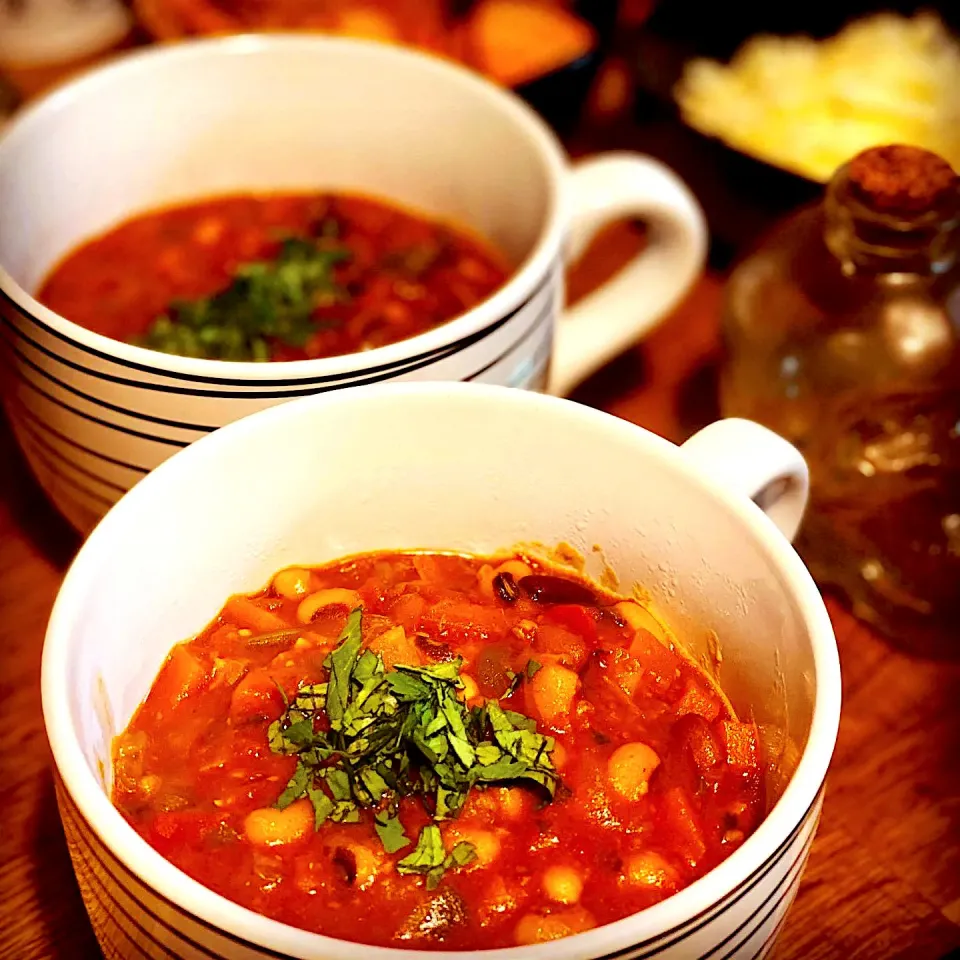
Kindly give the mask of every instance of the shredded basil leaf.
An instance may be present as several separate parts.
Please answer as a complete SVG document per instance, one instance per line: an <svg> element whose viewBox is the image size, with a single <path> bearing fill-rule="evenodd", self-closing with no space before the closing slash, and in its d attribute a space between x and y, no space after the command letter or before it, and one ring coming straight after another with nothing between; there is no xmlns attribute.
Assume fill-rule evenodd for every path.
<svg viewBox="0 0 960 960"><path fill-rule="evenodd" d="M286 237L275 260L250 262L237 266L229 286L212 296L172 302L165 313L155 319L139 343L144 346L170 354L233 361L268 361L271 357L271 343L275 342L294 347L303 347L314 333L326 324L314 315L318 307L344 300L347 295L335 280L333 267L352 256L348 248L328 242L319 243L299 237Z"/></svg>
<svg viewBox="0 0 960 960"><path fill-rule="evenodd" d="M387 671L380 656L363 647L362 610L351 611L335 648L323 662L328 674L324 683L303 684L267 733L272 752L297 756L297 768L276 804L280 809L306 795L314 807L316 828L327 822L358 822L364 809L374 812L374 828L388 854L411 844L397 813L399 800L418 794L433 821L420 832L415 848L397 863L399 873L424 875L431 890L447 870L463 867L477 858L472 844L460 843L447 853L436 823L459 816L471 789L482 789L492 784L522 781L543 791L546 801L552 799L560 780L550 757L555 740L538 732L534 719L502 707L495 699L469 709L461 698L460 659L424 667L401 665ZM524 674L531 675L531 661Z"/></svg>

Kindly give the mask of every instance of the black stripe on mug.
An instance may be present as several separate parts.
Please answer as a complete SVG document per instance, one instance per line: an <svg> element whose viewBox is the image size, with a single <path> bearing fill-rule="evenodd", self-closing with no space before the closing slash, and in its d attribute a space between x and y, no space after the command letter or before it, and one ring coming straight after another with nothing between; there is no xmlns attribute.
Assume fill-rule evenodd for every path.
<svg viewBox="0 0 960 960"><path fill-rule="evenodd" d="M503 326L523 311L552 281L559 266L556 262L545 271L544 275L527 298L507 314L484 327L449 344L389 363L376 365L352 372L294 379L243 379L180 373L121 358L84 344L49 326L38 317L20 306L4 291L0 290L0 299L6 301L17 314L35 327L80 351L120 367L130 369L173 380L241 387L266 387L276 391L282 387L302 388L307 385L336 383L364 374L385 374L380 380L401 375L411 363L417 364L416 369L461 351L485 338ZM72 363L44 348L38 347L58 362L65 363L84 373L97 377L137 388L220 397L236 395L231 392L207 391L124 379ZM304 395L313 391L304 389L303 393L257 393L258 396ZM5 319L8 326L18 329ZM23 333L17 330L18 334L28 340Z"/></svg>
<svg viewBox="0 0 960 960"><path fill-rule="evenodd" d="M473 381L487 372L528 341L532 335L540 331L544 321L549 319L552 311L551 304L547 304L541 311L530 326L507 348L498 357L463 379L467 381Z"/></svg>
<svg viewBox="0 0 960 960"><path fill-rule="evenodd" d="M108 904L115 905L124 915L132 926L138 930L147 941L159 945L172 960L183 960L175 954L171 953L148 934L146 930L130 916L112 896L95 868L88 859L86 852L89 848L82 835L68 813L61 807L61 816L63 820L70 853L82 863L82 882L80 881L81 871L77 871L78 884L85 901L89 898L111 928L122 934L129 945L139 956L150 960L151 955L142 948L137 940L129 934ZM113 939L108 938L104 929L95 930L98 939L103 938L101 945L105 945L122 957L134 956L126 949L121 950Z"/></svg>
<svg viewBox="0 0 960 960"><path fill-rule="evenodd" d="M72 476L59 465L55 463L45 454L41 450L31 438L27 437L24 444L27 449L28 458L36 461L42 470L51 475L55 480L99 504L102 510L102 506L112 507L118 498L113 498L106 494L97 491L76 477Z"/></svg>
<svg viewBox="0 0 960 960"><path fill-rule="evenodd" d="M791 834L765 862L720 900L689 920L653 938L603 956L596 960L644 960L672 947L706 926L749 893L782 858L789 850L806 825L822 794L823 786ZM92 851L113 881L132 899L136 899L107 863L105 857L109 858L128 879L143 887L155 898L186 919L236 944L257 950L276 960L296 960L291 956L256 945L214 925L200 917L186 911L137 877L104 846L88 823L87 830L101 852ZM155 921L186 942L194 942L137 899L138 906ZM801 869L814 838L812 833L800 853L793 861L785 873L785 877L798 867ZM655 943L659 944L651 951L638 954L633 952ZM81 820L82 815L70 797L71 808ZM782 878L773 894L784 884ZM765 920L773 913L782 896ZM669 942L657 943L672 936ZM760 907L769 901L769 896Z"/></svg>
<svg viewBox="0 0 960 960"><path fill-rule="evenodd" d="M298 960L294 957L256 944L219 927L179 906L133 873L107 849L70 797L71 812L86 825L88 836L93 842L89 844L91 852L103 868L105 874L151 919L186 944L210 955L208 948L198 943L182 930L158 914L133 894L129 888L130 882L143 888L153 898L161 902L171 910L191 923L208 930L220 938L240 946L257 951L274 960ZM126 882L120 878L120 873L126 878ZM219 954L211 954L218 959ZM110 867L115 864L115 870Z"/></svg>
<svg viewBox="0 0 960 960"><path fill-rule="evenodd" d="M52 404L81 418L109 429L142 439L182 448L188 446L191 441L145 433L119 424L110 422L83 411L51 395L24 376L20 376L17 381L29 388Z"/></svg>
<svg viewBox="0 0 960 960"><path fill-rule="evenodd" d="M815 834L814 830L788 868L772 890L740 925L709 951L701 956L701 960L708 960L750 926L750 928L719 960L731 960L766 924L783 902L792 896L792 888L802 872L814 840ZM753 923L760 911L765 911L759 921Z"/></svg>
<svg viewBox="0 0 960 960"><path fill-rule="evenodd" d="M7 398L12 409L11 418L21 420L26 419L30 421L36 429L43 431L62 442L95 458L138 473L144 475L148 473L151 468L135 464L106 455L82 444L52 427L38 416L18 398L12 395Z"/></svg>
<svg viewBox="0 0 960 960"><path fill-rule="evenodd" d="M778 922L773 930L765 939L759 948L749 960L759 960L766 955L783 929L789 914L785 914Z"/></svg>
<svg viewBox="0 0 960 960"><path fill-rule="evenodd" d="M616 960L629 956L631 960L648 960L661 951L677 944L705 927L721 914L748 895L786 855L804 829L822 796L823 789L822 785L801 819L788 836L768 858L748 876L718 901L683 923L663 933L627 948L603 955L596 960ZM631 950L650 947L646 952L634 955Z"/></svg>
<svg viewBox="0 0 960 960"><path fill-rule="evenodd" d="M212 433L218 426L197 424L158 417L111 403L99 397L91 395L63 381L28 358L18 347L7 340L7 346L19 359L24 364L40 376L61 389L91 404L130 418L179 429Z"/></svg>
<svg viewBox="0 0 960 960"><path fill-rule="evenodd" d="M15 428L21 428L29 438L28 442L40 448L59 466L64 466L101 485L118 492L121 495L127 491L128 487L100 475L72 459L55 447L44 438L29 421L21 420L15 424Z"/></svg>
<svg viewBox="0 0 960 960"><path fill-rule="evenodd" d="M124 906L114 895L100 876L97 867L109 875L74 822L70 824L74 834L72 847L82 862L88 879L93 878L96 882L100 894L91 889L90 893L94 900L115 927L129 937L120 921L106 906L107 902L115 906L131 926L137 930L141 938L139 942L147 942L157 947L173 960L182 960L181 955L173 952L161 941L148 931ZM214 960L220 960L217 954L211 952L200 944L190 944ZM137 947L143 957L154 956ZM87 852L96 859L96 867L88 857ZM67 818L72 818L72 814L66 813Z"/></svg>

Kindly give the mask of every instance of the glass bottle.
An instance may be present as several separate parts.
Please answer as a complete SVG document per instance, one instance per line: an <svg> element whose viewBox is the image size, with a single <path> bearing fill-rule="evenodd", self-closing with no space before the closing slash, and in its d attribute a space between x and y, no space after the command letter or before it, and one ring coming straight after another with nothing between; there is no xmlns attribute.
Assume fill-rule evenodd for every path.
<svg viewBox="0 0 960 960"><path fill-rule="evenodd" d="M840 587L857 614L904 648L929 656L960 656L960 210L960 188L954 171L939 156L917 148L889 145L864 151L834 174L821 204L803 209L776 227L756 251L737 266L728 284L722 325L726 356L721 376L721 412L763 422L803 450L811 469L811 503L796 546L819 583Z"/></svg>

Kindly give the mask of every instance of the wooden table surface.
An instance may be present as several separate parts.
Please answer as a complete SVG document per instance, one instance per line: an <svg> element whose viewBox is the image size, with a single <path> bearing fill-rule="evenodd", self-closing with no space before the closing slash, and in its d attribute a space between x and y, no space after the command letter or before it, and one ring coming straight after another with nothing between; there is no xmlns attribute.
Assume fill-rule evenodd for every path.
<svg viewBox="0 0 960 960"><path fill-rule="evenodd" d="M776 960L881 960L898 957L920 960L960 956L960 666L914 660L894 651L828 597L842 660L844 706L820 829L799 894L773 955ZM49 753L41 721L39 671L43 631L59 584L79 541L44 499L22 461L4 421L0 418L0 863L0 958L86 960L100 956L75 884L55 804ZM704 276L678 311L645 340L578 389L574 397L679 441L716 416L714 386L721 276L711 272ZM606 234L571 278L572 294L587 288L640 242L634 229L624 226Z"/></svg>

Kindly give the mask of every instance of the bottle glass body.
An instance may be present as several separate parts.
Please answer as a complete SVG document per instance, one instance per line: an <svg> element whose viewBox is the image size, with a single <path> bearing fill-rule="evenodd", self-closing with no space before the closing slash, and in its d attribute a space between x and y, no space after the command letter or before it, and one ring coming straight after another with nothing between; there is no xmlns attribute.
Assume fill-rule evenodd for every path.
<svg viewBox="0 0 960 960"><path fill-rule="evenodd" d="M726 358L720 382L723 415L747 417L767 425L801 448L811 469L811 503L796 546L819 583L837 585L851 601L855 613L898 642L918 652L936 655L960 653L960 382L960 233L953 194L909 216L884 214L852 194L843 170L833 180L823 203L800 211L775 229L760 248L737 267L728 285L723 321Z"/></svg>

